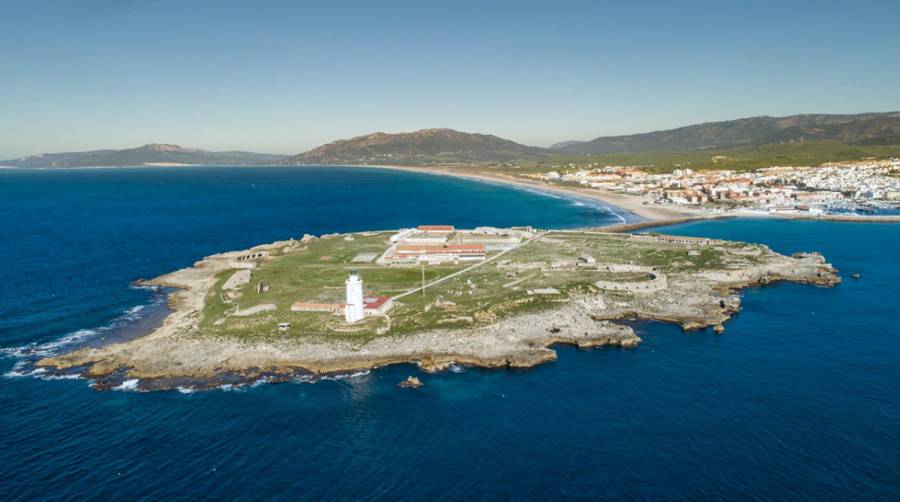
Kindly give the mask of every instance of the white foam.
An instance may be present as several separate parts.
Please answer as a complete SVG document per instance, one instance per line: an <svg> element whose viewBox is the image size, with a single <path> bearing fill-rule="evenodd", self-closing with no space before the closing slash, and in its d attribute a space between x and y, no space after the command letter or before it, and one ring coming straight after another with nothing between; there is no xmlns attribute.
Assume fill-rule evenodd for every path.
<svg viewBox="0 0 900 502"><path fill-rule="evenodd" d="M54 375L38 375L38 378L45 380L78 380L85 378L79 374L66 374Z"/></svg>
<svg viewBox="0 0 900 502"><path fill-rule="evenodd" d="M269 377L262 376L264 377L261 377L255 381L250 385L251 388L268 383L270 381Z"/></svg>
<svg viewBox="0 0 900 502"><path fill-rule="evenodd" d="M362 376L366 376L372 372L369 370L361 370L355 372L340 374L333 375L322 377L321 380L343 380L361 377Z"/></svg>
<svg viewBox="0 0 900 502"><path fill-rule="evenodd" d="M184 394L191 394L197 391L192 387L188 387L180 386L176 388L178 392Z"/></svg>
<svg viewBox="0 0 900 502"><path fill-rule="evenodd" d="M111 388L111 390L128 391L137 391L138 389L139 379L129 379L124 381L119 385Z"/></svg>
<svg viewBox="0 0 900 502"><path fill-rule="evenodd" d="M146 314L148 306L158 306L163 304L165 298L161 296L148 304L136 305L125 310L109 324L101 327L90 329L82 329L66 334L58 339L42 343L32 343L17 347L0 348L0 355L13 358L34 360L52 356L62 352L67 348L84 342L89 339L94 338L111 330L123 327L142 318Z"/></svg>
<svg viewBox="0 0 900 502"><path fill-rule="evenodd" d="M17 364L10 370L3 375L4 377L9 378L34 377L40 377L45 374L47 370L44 368L40 368L34 369L29 371L24 369L24 365Z"/></svg>

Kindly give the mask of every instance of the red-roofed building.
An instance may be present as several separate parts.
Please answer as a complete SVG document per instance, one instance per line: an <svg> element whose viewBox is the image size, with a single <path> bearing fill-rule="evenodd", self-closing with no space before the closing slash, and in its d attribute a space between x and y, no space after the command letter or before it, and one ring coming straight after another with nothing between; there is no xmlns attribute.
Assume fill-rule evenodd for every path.
<svg viewBox="0 0 900 502"><path fill-rule="evenodd" d="M452 233L455 231L455 227L451 225L420 225L416 228L419 232L440 233Z"/></svg>
<svg viewBox="0 0 900 502"><path fill-rule="evenodd" d="M344 310L345 304L340 303L295 302L291 307L292 312L319 312L335 314L342 314ZM371 296L363 298L363 312L364 316L377 315L385 315L393 306L393 300L388 296Z"/></svg>
<svg viewBox="0 0 900 502"><path fill-rule="evenodd" d="M391 258L396 264L424 263L439 263L451 261L477 261L487 258L484 244L470 243L451 243L442 245L406 244L397 245Z"/></svg>
<svg viewBox="0 0 900 502"><path fill-rule="evenodd" d="M393 304L391 297L385 296L375 296L371 297L365 297L363 301L364 305L364 315L368 316L375 315L384 315L392 308Z"/></svg>

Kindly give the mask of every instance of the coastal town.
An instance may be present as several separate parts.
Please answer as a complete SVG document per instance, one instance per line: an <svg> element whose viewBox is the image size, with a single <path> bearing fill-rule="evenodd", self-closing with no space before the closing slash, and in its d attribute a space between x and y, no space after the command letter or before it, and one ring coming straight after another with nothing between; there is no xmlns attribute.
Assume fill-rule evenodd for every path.
<svg viewBox="0 0 900 502"><path fill-rule="evenodd" d="M675 169L670 173L654 173L645 166L601 166L596 163L585 165L570 164L555 166L553 170L541 173L520 175L547 183L577 185L605 191L641 196L645 205L667 205L691 208L702 208L720 212L803 214L900 214L900 159L890 159L827 163L814 167L773 166L745 172L730 170L696 170L688 168Z"/></svg>

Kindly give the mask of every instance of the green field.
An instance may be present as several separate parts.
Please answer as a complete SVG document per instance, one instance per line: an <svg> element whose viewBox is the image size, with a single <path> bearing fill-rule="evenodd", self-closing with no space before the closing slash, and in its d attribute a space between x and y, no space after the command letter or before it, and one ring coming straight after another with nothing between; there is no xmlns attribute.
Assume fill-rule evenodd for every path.
<svg viewBox="0 0 900 502"><path fill-rule="evenodd" d="M579 255L588 254L601 263L632 264L655 267L662 273L690 273L711 268L720 268L735 260L732 251L749 249L743 244L725 243L709 246L638 241L625 234L607 234L560 231L549 233L478 267L419 292L399 298L387 317L371 317L352 325L344 323L342 315L308 312L293 312L289 309L294 302L340 303L344 302L344 281L351 269L357 269L365 284L366 295L394 296L421 286L423 269L426 283L459 271L473 264L398 268L369 263L351 263L359 253L382 253L388 246L388 233L354 237L335 236L309 241L302 246L260 261L249 282L230 293L222 291L222 285L235 271L230 269L220 274L217 286L208 295L200 326L204 335L233 336L245 339L291 337L323 337L362 342L377 336L390 336L436 328L459 328L486 325L515 313L549 308L577 293L597 292L594 282L598 280L643 281L647 274L611 274L589 266L573 267ZM276 304L277 310L244 316L229 315L233 312L264 304ZM531 288L555 288L560 294L528 294ZM276 329L279 322L288 322L292 325L286 332ZM752 254L738 257L744 263L754 262ZM268 291L256 292L260 282L268 286Z"/></svg>

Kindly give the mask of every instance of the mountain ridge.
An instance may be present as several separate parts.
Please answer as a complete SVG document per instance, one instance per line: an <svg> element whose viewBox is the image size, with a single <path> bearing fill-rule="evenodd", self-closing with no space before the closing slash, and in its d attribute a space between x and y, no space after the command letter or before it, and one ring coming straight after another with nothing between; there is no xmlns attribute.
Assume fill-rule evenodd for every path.
<svg viewBox="0 0 900 502"><path fill-rule="evenodd" d="M835 140L852 145L900 144L900 111L879 113L843 114L803 114L779 117L759 116L689 125L675 128L628 135L602 136L586 141L564 141L551 146L551 150L561 153L574 154L593 154L627 152L684 151L758 146L808 141Z"/></svg>
<svg viewBox="0 0 900 502"><path fill-rule="evenodd" d="M900 111L879 113L840 114L805 114L780 117L760 116L696 124L676 128L629 135L603 136L587 141L564 141L547 148L528 146L490 134L471 133L445 128L432 128L400 133L377 132L333 141L293 156L237 151L209 151L165 143L148 143L138 147L119 150L110 149L76 152L44 153L0 162L1 166L22 167L87 167L151 165L155 164L238 165L280 164L285 165L352 165L356 164L439 165L493 163L546 158L556 155L581 155L615 153L684 152L720 149L750 148L771 145L799 145L821 141L856 146L900 145Z"/></svg>
<svg viewBox="0 0 900 502"><path fill-rule="evenodd" d="M149 143L138 147L123 149L104 149L87 151L44 153L8 160L0 161L0 165L16 167L49 168L132 166L159 164L185 164L208 165L224 164L235 165L254 165L272 163L283 159L285 155L278 155L239 151L209 151L166 143Z"/></svg>
<svg viewBox="0 0 900 502"><path fill-rule="evenodd" d="M546 149L524 145L489 134L469 133L446 128L428 128L409 132L393 133L377 132L345 139L336 140L283 160L282 164L355 164L465 162L505 161L549 153Z"/></svg>

